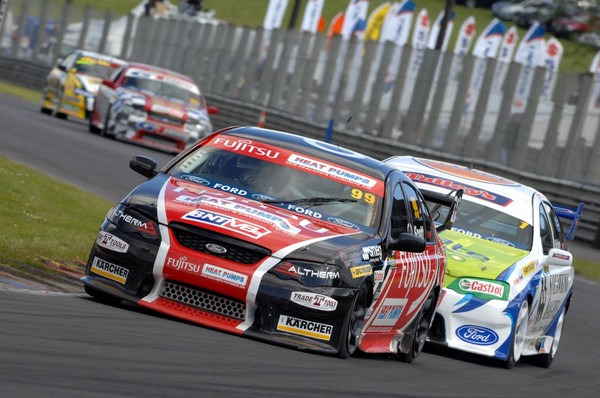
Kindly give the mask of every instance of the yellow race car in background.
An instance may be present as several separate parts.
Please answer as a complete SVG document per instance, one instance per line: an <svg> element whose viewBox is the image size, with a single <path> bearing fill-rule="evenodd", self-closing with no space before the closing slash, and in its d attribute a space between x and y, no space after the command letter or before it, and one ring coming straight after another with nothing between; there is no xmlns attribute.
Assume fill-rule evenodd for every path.
<svg viewBox="0 0 600 398"><path fill-rule="evenodd" d="M114 57L86 50L76 50L60 60L47 76L43 91L40 112L48 114L53 114L57 117L64 119L70 116L83 119L88 119L90 113L94 106L95 95L103 79L108 79L125 64L125 61Z"/></svg>

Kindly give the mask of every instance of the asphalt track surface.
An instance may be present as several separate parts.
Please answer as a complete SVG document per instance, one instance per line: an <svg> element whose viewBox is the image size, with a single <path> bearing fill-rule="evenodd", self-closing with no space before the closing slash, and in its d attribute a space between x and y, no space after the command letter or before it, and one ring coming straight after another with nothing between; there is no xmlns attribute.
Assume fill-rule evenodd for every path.
<svg viewBox="0 0 600 398"><path fill-rule="evenodd" d="M522 362L509 371L479 358L457 357L451 353L428 349L412 364L405 364L390 357L359 355L346 360L303 352L216 331L152 313L129 304L114 307L101 304L84 295L20 290L0 291L0 397L172 397L185 396L220 397L529 397L597 397L600 390L600 312L597 305L600 300L600 284L576 278L574 299L567 317L560 349L552 367L546 370ZM151 155L162 166L171 156L93 135L82 122L59 120L39 113L37 105L0 95L0 156L6 156L67 182L112 200L118 200L143 179L128 168L129 159L135 154Z"/></svg>

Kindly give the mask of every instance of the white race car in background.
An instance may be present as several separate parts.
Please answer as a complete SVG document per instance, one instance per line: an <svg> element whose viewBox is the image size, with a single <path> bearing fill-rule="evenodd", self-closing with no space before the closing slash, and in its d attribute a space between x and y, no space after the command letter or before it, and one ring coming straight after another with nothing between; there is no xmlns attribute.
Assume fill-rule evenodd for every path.
<svg viewBox="0 0 600 398"><path fill-rule="evenodd" d="M485 172L449 163L411 157L394 157L385 161L401 170L418 185L421 191L445 195L459 189L463 189L463 197L452 229L441 232L441 237L447 252L448 264L444 282L444 293L427 341L463 351L497 359L509 369L524 356L531 356L531 363L548 368L555 357L560 341L565 318L573 292L574 271L572 254L567 251L566 241L573 238L584 205L570 207L553 204L540 192L516 182ZM571 220L568 232L564 232L559 217ZM433 206L432 213L440 212Z"/></svg>

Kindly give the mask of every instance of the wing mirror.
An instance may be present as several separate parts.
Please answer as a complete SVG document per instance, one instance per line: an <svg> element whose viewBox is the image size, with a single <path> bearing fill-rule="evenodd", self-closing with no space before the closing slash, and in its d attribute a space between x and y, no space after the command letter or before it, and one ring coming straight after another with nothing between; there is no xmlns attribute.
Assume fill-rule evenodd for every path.
<svg viewBox="0 0 600 398"><path fill-rule="evenodd" d="M131 160L129 164L130 168L140 174L148 178L151 178L158 174L156 169L157 165L156 161L148 157L142 156L134 156Z"/></svg>
<svg viewBox="0 0 600 398"><path fill-rule="evenodd" d="M423 238L409 233L404 232L400 233L399 240L394 240L390 245L390 249L395 250L407 252L412 252L419 253L424 251L426 247L426 243Z"/></svg>
<svg viewBox="0 0 600 398"><path fill-rule="evenodd" d="M105 79L102 81L102 85L104 85L112 89L114 89L116 88L116 84L113 81Z"/></svg>
<svg viewBox="0 0 600 398"><path fill-rule="evenodd" d="M558 249L550 249L548 256L548 265L553 266L560 266L567 267L572 266L573 259L573 255L569 252L564 250Z"/></svg>

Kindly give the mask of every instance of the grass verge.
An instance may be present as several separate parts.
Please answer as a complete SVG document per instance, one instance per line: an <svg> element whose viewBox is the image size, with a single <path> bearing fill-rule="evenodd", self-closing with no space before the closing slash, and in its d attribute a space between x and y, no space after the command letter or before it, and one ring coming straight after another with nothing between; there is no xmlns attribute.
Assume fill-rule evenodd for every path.
<svg viewBox="0 0 600 398"><path fill-rule="evenodd" d="M63 262L77 262L86 261L101 222L112 203L69 185L54 180L41 173L4 158L0 157L0 179L2 186L0 193L0 220L2 220L0 231L0 263L18 269L28 266L43 267L43 262L48 259Z"/></svg>

